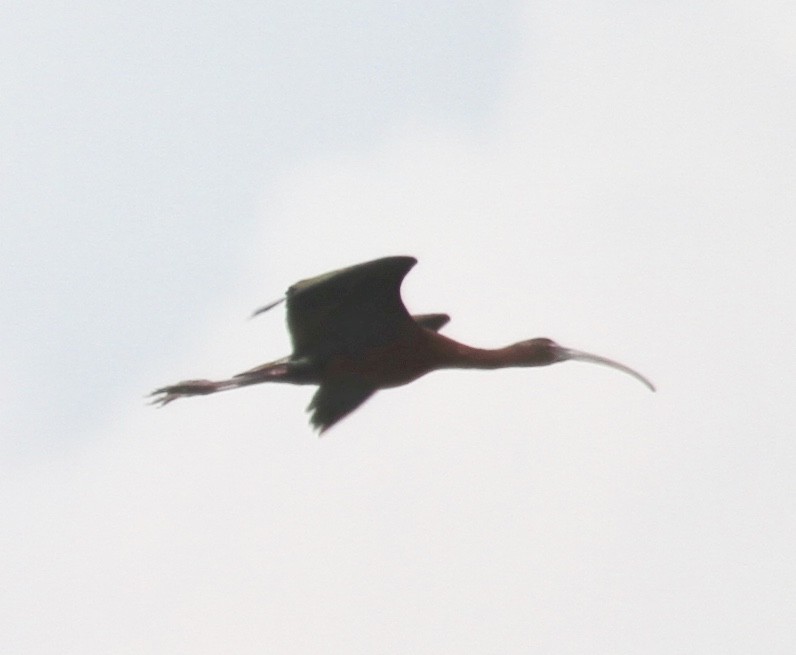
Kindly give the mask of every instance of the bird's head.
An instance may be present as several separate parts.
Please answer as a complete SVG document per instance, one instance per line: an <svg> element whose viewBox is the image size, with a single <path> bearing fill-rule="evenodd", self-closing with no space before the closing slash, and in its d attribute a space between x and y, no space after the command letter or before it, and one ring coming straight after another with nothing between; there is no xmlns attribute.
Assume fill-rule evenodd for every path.
<svg viewBox="0 0 796 655"><path fill-rule="evenodd" d="M535 338L517 343L510 347L517 363L522 366L544 366L569 360L586 362L603 365L623 372L637 379L651 390L655 391L654 385L646 378L638 372L623 364L607 358L578 350L561 346L549 338Z"/></svg>
<svg viewBox="0 0 796 655"><path fill-rule="evenodd" d="M510 348L514 351L517 362L526 366L544 366L567 360L566 349L561 347L552 339L540 337L522 341L512 345Z"/></svg>

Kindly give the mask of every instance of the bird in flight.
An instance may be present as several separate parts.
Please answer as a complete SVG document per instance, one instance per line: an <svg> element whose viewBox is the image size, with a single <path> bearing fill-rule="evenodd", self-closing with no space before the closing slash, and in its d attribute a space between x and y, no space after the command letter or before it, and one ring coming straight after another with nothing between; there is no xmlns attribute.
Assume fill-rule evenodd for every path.
<svg viewBox="0 0 796 655"><path fill-rule="evenodd" d="M446 314L411 315L402 302L400 288L403 279L418 260L409 256L391 256L359 264L300 281L291 286L284 297L257 310L253 315L259 315L286 300L287 323L293 346L293 354L222 380L189 380L157 389L151 395L153 404L163 406L179 398L209 394L269 382L319 386L308 407L312 424L321 434L353 411L379 390L407 384L436 369L489 369L544 366L570 360L589 362L610 367L630 375L654 391L652 383L638 372L618 362L596 355L561 346L547 338L536 338L493 349L470 347L438 333L450 319Z"/></svg>

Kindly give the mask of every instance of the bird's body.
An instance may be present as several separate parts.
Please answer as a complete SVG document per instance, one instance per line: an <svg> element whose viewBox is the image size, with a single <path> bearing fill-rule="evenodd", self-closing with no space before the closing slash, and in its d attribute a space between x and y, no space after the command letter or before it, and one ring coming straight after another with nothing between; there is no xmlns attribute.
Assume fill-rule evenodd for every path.
<svg viewBox="0 0 796 655"><path fill-rule="evenodd" d="M337 380L353 377L377 388L391 388L410 383L434 369L433 359L436 354L422 328L412 335L402 336L376 349L353 356L349 354L334 356L327 360L321 378L322 383L332 384Z"/></svg>
<svg viewBox="0 0 796 655"><path fill-rule="evenodd" d="M367 262L298 282L290 287L285 297L258 310L255 315L268 310L286 299L287 319L294 352L288 357L268 363L221 381L191 380L161 388L154 392L155 402L164 405L180 397L200 395L267 382L319 385L309 408L313 425L323 432L361 404L378 390L407 384L434 370L457 368L493 369L514 366L539 366L574 359L607 365L632 375L654 390L650 382L628 367L605 358L562 347L545 338L532 339L497 349L482 349L464 345L437 332L450 320L446 314L409 315L400 297L400 286L404 277L417 261L413 257L397 256Z"/></svg>

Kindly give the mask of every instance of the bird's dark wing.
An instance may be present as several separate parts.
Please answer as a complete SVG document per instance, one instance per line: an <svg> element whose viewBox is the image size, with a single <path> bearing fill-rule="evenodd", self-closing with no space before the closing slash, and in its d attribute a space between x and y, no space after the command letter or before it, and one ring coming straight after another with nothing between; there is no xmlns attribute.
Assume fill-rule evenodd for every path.
<svg viewBox="0 0 796 655"><path fill-rule="evenodd" d="M431 314L413 315L412 318L424 328L437 332L450 321L450 315L439 313L437 314Z"/></svg>
<svg viewBox="0 0 796 655"><path fill-rule="evenodd" d="M377 389L351 381L321 385L314 395L310 404L306 410L312 414L310 420L312 424L321 434L326 430L365 402Z"/></svg>
<svg viewBox="0 0 796 655"><path fill-rule="evenodd" d="M400 287L402 280L417 261L411 256L394 256L380 259L342 269L295 283L287 292L287 320L292 339L295 357L308 357L314 359L325 359L334 355L354 355L387 343L416 326L401 300Z"/></svg>
<svg viewBox="0 0 796 655"><path fill-rule="evenodd" d="M364 384L351 380L345 382L327 383L321 385L315 394L308 408L311 413L311 424L322 433L341 419L356 409L375 393L376 389ZM426 329L438 331L451 319L447 314L424 314L411 317L419 324Z"/></svg>

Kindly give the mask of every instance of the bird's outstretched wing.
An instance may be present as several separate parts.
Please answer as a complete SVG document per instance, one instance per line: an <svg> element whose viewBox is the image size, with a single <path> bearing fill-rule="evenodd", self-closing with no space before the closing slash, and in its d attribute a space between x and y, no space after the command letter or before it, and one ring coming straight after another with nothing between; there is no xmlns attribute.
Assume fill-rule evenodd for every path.
<svg viewBox="0 0 796 655"><path fill-rule="evenodd" d="M403 279L417 260L408 256L394 256L363 263L298 282L290 287L287 293L287 320L292 339L295 357L307 357L317 361L336 355L353 356L389 342L417 326L401 301L400 288Z"/></svg>
<svg viewBox="0 0 796 655"><path fill-rule="evenodd" d="M450 321L450 315L439 313L433 314L412 315L412 318L424 328L432 331L437 332Z"/></svg>
<svg viewBox="0 0 796 655"><path fill-rule="evenodd" d="M331 384L324 384L320 386L314 395L307 411L311 413L310 421L320 434L357 408L376 392L375 388L351 381L346 383L338 382Z"/></svg>
<svg viewBox="0 0 796 655"><path fill-rule="evenodd" d="M330 427L360 406L375 393L376 389L355 380L348 380L332 383L328 382L320 385L307 409L311 414L311 423L321 434ZM422 327L437 332L451 319L447 314L430 314L416 315L411 318Z"/></svg>

